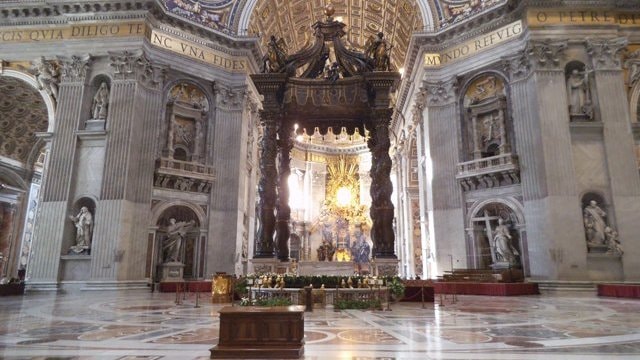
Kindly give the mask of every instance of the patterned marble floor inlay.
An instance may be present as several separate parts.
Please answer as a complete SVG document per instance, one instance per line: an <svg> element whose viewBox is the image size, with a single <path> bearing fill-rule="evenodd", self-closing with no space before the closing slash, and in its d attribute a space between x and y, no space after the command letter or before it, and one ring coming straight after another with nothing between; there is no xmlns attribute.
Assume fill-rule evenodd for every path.
<svg viewBox="0 0 640 360"><path fill-rule="evenodd" d="M547 360L640 359L640 301L634 300L599 298L592 294L574 293L555 293L536 296L512 297L459 296L456 303L430 304L424 308L418 303L398 303L391 306L391 311L377 311L318 309L305 314L305 360L339 359L358 360L409 359L543 359ZM23 297L0 297L0 359L22 360L47 359L81 360L86 359L121 360L146 359L208 359L209 349L218 342L219 322L218 311L225 305L213 304L201 298L200 307L195 307L195 297L186 298L182 305L175 305L175 295L132 291L121 292L114 291L61 294L29 294Z"/></svg>

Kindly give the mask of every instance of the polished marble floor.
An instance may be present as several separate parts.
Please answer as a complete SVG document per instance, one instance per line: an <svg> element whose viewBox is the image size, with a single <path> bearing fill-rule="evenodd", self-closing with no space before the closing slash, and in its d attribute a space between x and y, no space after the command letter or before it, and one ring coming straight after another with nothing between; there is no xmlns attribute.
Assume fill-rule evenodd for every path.
<svg viewBox="0 0 640 360"><path fill-rule="evenodd" d="M402 303L391 305L391 311L349 311L317 310L305 315L306 359L384 360L389 359L581 359L640 359L640 300L599 298L595 294L575 292L515 297L459 296L454 304L451 298L444 299L443 305L428 303L424 310L419 303ZM201 307L196 308L193 293L180 305L175 305L175 295L138 291L114 292L86 292L71 294L30 294L24 297L0 297L0 359L207 359L210 347L217 343L219 306L201 300Z"/></svg>

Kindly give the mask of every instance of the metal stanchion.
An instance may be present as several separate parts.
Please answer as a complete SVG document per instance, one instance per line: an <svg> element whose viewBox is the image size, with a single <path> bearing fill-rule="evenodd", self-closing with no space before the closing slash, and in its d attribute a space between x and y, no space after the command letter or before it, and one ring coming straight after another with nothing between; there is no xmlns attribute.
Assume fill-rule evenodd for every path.
<svg viewBox="0 0 640 360"><path fill-rule="evenodd" d="M424 301L424 285L422 285L421 288L421 305L423 309L425 308Z"/></svg>
<svg viewBox="0 0 640 360"><path fill-rule="evenodd" d="M391 311L390 304L390 291L388 287L387 286L386 295L387 307L386 311Z"/></svg>
<svg viewBox="0 0 640 360"><path fill-rule="evenodd" d="M451 284L453 285L452 292L452 304L455 304L457 300L457 288L456 284Z"/></svg>
<svg viewBox="0 0 640 360"><path fill-rule="evenodd" d="M181 305L182 303L181 296L180 292L183 290L182 287L183 284L181 283L176 283L176 297L175 304L177 305Z"/></svg>
<svg viewBox="0 0 640 360"><path fill-rule="evenodd" d="M232 308L234 306L235 292L235 287L236 281L235 277L236 276L232 277L230 283L231 289L231 293L230 298Z"/></svg>
<svg viewBox="0 0 640 360"><path fill-rule="evenodd" d="M199 305L199 292L198 290L200 289L196 289L196 291L195 306L193 307L197 308L201 307Z"/></svg>

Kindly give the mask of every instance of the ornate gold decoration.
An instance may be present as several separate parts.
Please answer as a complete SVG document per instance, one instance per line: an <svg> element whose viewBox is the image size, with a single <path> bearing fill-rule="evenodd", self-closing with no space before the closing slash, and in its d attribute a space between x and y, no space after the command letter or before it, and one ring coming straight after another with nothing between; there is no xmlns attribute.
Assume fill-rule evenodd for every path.
<svg viewBox="0 0 640 360"><path fill-rule="evenodd" d="M324 208L330 214L345 220L352 226L359 224L369 228L371 220L368 215L368 210L366 206L360 204L360 185L358 171L358 158L341 155L336 158L330 158L327 165L328 177L326 188ZM338 204L337 193L342 188L347 188L351 193L351 202L346 206Z"/></svg>
<svg viewBox="0 0 640 360"><path fill-rule="evenodd" d="M479 103L485 100L494 98L500 96L504 96L504 84L502 80L493 75L486 75L488 76L483 76L475 80L468 88L465 94L465 99L470 103Z"/></svg>
<svg viewBox="0 0 640 360"><path fill-rule="evenodd" d="M249 24L249 30L255 34L263 34L261 41L265 49L269 40L269 36L263 36L266 34L284 38L291 54L305 48L305 33L311 33L311 25L318 20L326 17L325 5L329 5L334 9L331 16L346 24L349 31L346 36L349 46L354 50L363 51L366 40L371 36L376 36L379 31L384 31L387 38L394 46L390 53L390 62L396 69L402 67L406 55L406 51L413 32L422 29L423 21L416 0L385 2L374 0L350 1L334 1L324 0L320 1L298 0L287 1L277 0L261 0L257 4Z"/></svg>

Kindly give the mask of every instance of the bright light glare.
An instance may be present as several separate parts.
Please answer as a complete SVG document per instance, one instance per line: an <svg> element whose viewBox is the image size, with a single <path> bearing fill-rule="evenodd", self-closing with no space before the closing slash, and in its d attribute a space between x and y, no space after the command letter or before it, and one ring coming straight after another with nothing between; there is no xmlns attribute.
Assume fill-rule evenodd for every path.
<svg viewBox="0 0 640 360"><path fill-rule="evenodd" d="M296 137L296 141L301 142L305 141L304 140L304 139L303 135L297 135Z"/></svg>
<svg viewBox="0 0 640 360"><path fill-rule="evenodd" d="M289 195L290 193L289 202L289 206L293 209L302 209L304 206L304 195L301 190L298 183L298 176L295 174L290 174L288 179Z"/></svg>
<svg viewBox="0 0 640 360"><path fill-rule="evenodd" d="M350 204L351 202L352 195L350 190L346 187L342 187L340 188L339 188L336 195L337 201L338 206L344 207Z"/></svg>

